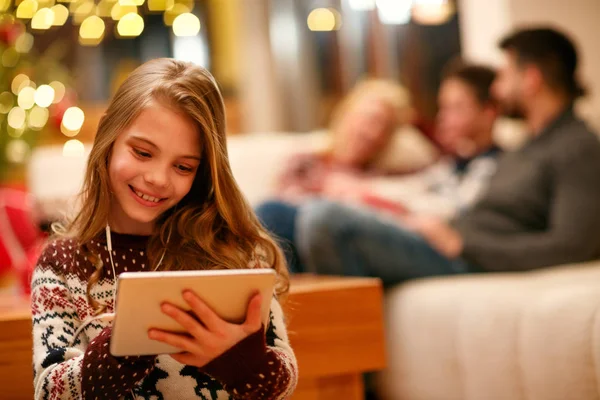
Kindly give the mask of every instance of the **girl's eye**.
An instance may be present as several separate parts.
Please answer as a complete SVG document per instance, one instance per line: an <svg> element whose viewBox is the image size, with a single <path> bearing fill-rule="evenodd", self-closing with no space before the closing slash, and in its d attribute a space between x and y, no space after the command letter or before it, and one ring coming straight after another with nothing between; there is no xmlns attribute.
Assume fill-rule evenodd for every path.
<svg viewBox="0 0 600 400"><path fill-rule="evenodd" d="M133 150L137 156L141 157L142 158L150 158L151 156L151 154L147 152L137 149L134 148Z"/></svg>
<svg viewBox="0 0 600 400"><path fill-rule="evenodd" d="M177 165L177 169L181 171L182 172L191 172L192 170L192 168L182 165Z"/></svg>

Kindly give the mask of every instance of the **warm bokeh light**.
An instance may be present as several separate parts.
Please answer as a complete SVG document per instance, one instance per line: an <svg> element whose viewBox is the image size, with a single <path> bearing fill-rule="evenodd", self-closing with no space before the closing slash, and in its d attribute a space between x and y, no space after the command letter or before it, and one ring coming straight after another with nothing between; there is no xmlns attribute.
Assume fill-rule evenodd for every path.
<svg viewBox="0 0 600 400"><path fill-rule="evenodd" d="M49 29L52 25L54 20L54 12L49 8L41 8L36 12L31 21L31 28L35 30L45 30Z"/></svg>
<svg viewBox="0 0 600 400"><path fill-rule="evenodd" d="M105 30L105 24L103 20L97 16L93 15L87 17L82 23L80 27L79 34L82 39L100 39L103 37Z"/></svg>
<svg viewBox="0 0 600 400"><path fill-rule="evenodd" d="M122 6L141 6L143 5L145 0L118 0L119 4Z"/></svg>
<svg viewBox="0 0 600 400"><path fill-rule="evenodd" d="M100 17L107 18L111 17L111 12L116 2L115 0L101 0L97 5L96 11L96 15Z"/></svg>
<svg viewBox="0 0 600 400"><path fill-rule="evenodd" d="M5 14L0 14L0 23L3 24L13 24L15 21L16 20L14 15L11 13L3 13Z"/></svg>
<svg viewBox="0 0 600 400"><path fill-rule="evenodd" d="M25 162L28 157L30 153L30 148L28 144L24 140L20 139L12 139L6 146L6 157L9 162L14 163L21 163Z"/></svg>
<svg viewBox="0 0 600 400"><path fill-rule="evenodd" d="M174 3L184 5L189 11L190 12L194 9L195 5L195 0L174 0Z"/></svg>
<svg viewBox="0 0 600 400"><path fill-rule="evenodd" d="M49 84L53 89L55 94L54 97L53 103L55 104L60 102L63 98L65 94L66 90L65 85L58 81L54 81Z"/></svg>
<svg viewBox="0 0 600 400"><path fill-rule="evenodd" d="M0 0L0 12L4 12L8 10L8 9L11 5L12 1L10 0Z"/></svg>
<svg viewBox="0 0 600 400"><path fill-rule="evenodd" d="M19 60L20 56L16 49L12 47L9 47L3 52L1 62L2 60L2 65L7 68L10 68L15 67Z"/></svg>
<svg viewBox="0 0 600 400"><path fill-rule="evenodd" d="M17 9L16 16L21 19L32 19L35 14L38 10L38 4L36 0L23 0L19 5Z"/></svg>
<svg viewBox="0 0 600 400"><path fill-rule="evenodd" d="M6 114L10 111L14 104L14 96L12 93L8 92L4 92L0 94L0 113L2 114Z"/></svg>
<svg viewBox="0 0 600 400"><path fill-rule="evenodd" d="M70 107L64 113L61 125L61 131L67 136L75 136L80 130L83 124L85 117L84 112L80 108L76 107Z"/></svg>
<svg viewBox="0 0 600 400"><path fill-rule="evenodd" d="M116 21L117 21L121 19L126 15L132 13L137 13L137 7L133 6L123 6L119 5L121 4L115 3L111 11L111 18Z"/></svg>
<svg viewBox="0 0 600 400"><path fill-rule="evenodd" d="M69 15L69 11L64 5L60 4L59 4L52 7L52 11L54 12L54 19L52 25L55 26L61 26L65 24L67 20Z"/></svg>
<svg viewBox="0 0 600 400"><path fill-rule="evenodd" d="M11 89L13 93L13 94L18 95L19 93L24 87L29 86L30 82L30 80L28 76L23 74L17 74L19 75L15 76L11 84Z"/></svg>
<svg viewBox="0 0 600 400"><path fill-rule="evenodd" d="M199 19L193 14L189 13L185 13L176 17L173 23L173 31L176 36L195 36L199 33L201 26Z"/></svg>
<svg viewBox="0 0 600 400"><path fill-rule="evenodd" d="M14 46L16 51L22 54L28 53L31 49L33 45L34 41L34 40L33 36L29 33L27 32L23 32L23 33L19 35L15 42Z"/></svg>
<svg viewBox="0 0 600 400"><path fill-rule="evenodd" d="M10 137L15 138L20 138L23 134L25 130L25 126L19 129L15 129L10 126L7 126L7 132Z"/></svg>
<svg viewBox="0 0 600 400"><path fill-rule="evenodd" d="M55 5L56 1L54 0L36 0L38 3L38 9L45 8L51 8Z"/></svg>
<svg viewBox="0 0 600 400"><path fill-rule="evenodd" d="M332 8L318 8L313 10L312 10L307 19L307 23L308 27L311 31L332 31L340 29L341 25L341 17L340 13L336 10Z"/></svg>
<svg viewBox="0 0 600 400"><path fill-rule="evenodd" d="M63 156L68 157L83 157L85 154L85 148L82 142L76 139L72 139L64 143L63 149Z"/></svg>
<svg viewBox="0 0 600 400"><path fill-rule="evenodd" d="M55 94L54 90L51 86L47 85L41 85L36 89L34 99L36 104L41 107L49 107L53 103Z"/></svg>
<svg viewBox="0 0 600 400"><path fill-rule="evenodd" d="M35 106L29 113L28 118L28 125L31 129L36 130L41 130L46 124L48 120L49 116L49 112L47 108Z"/></svg>
<svg viewBox="0 0 600 400"><path fill-rule="evenodd" d="M70 13L74 13L77 9L80 6L86 2L88 2L91 0L74 0L67 2L69 3L68 8Z"/></svg>
<svg viewBox="0 0 600 400"><path fill-rule="evenodd" d="M34 106L35 102L35 95L36 91L32 86L28 86L19 91L17 102L18 106L26 110L30 109Z"/></svg>
<svg viewBox="0 0 600 400"><path fill-rule="evenodd" d="M82 23L84 20L90 16L95 16L96 12L96 4L92 1L85 1L77 7L73 13L73 17L72 19L73 23L77 25Z"/></svg>
<svg viewBox="0 0 600 400"><path fill-rule="evenodd" d="M92 47L98 46L101 42L102 44L103 37L98 38L94 39L86 39L79 36L78 38L78 42L81 46Z"/></svg>
<svg viewBox="0 0 600 400"><path fill-rule="evenodd" d="M411 18L411 12L413 4L413 0L376 0L379 20L385 24L400 25L409 23Z"/></svg>
<svg viewBox="0 0 600 400"><path fill-rule="evenodd" d="M149 11L165 11L170 9L175 5L174 0L148 0L148 3L147 3Z"/></svg>
<svg viewBox="0 0 600 400"><path fill-rule="evenodd" d="M174 4L172 8L168 10L164 13L163 18L164 23L168 26L172 26L175 19L178 16L185 13L188 13L192 10L184 4L177 3L175 4Z"/></svg>
<svg viewBox="0 0 600 400"><path fill-rule="evenodd" d="M440 0L442 1L419 3L413 4L412 15L413 20L418 23L424 25L438 25L446 23L454 15L455 9L453 4L448 1Z"/></svg>
<svg viewBox="0 0 600 400"><path fill-rule="evenodd" d="M25 122L26 115L25 110L19 107L15 107L10 110L7 120L9 126L15 129L20 129L24 126Z"/></svg>
<svg viewBox="0 0 600 400"><path fill-rule="evenodd" d="M143 19L139 14L135 13L129 13L122 17L119 21L117 26L117 30L118 34L122 37L136 37L140 35L143 31L144 27L144 23Z"/></svg>

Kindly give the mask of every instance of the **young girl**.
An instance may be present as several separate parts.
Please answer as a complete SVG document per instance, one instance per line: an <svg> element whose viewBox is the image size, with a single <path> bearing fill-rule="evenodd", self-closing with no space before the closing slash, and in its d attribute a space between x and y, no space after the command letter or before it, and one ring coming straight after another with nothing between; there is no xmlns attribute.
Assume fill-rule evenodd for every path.
<svg viewBox="0 0 600 400"><path fill-rule="evenodd" d="M109 351L116 276L125 271L149 271L153 270L274 268L278 273L277 295L287 291L287 275L284 261L276 245L264 232L236 185L228 163L223 99L213 77L201 67L168 59L159 59L144 64L133 72L119 89L100 122L88 163L80 211L61 234L48 245L38 261L32 282L35 399L111 399L115 398L174 399L282 399L292 394L297 378L296 360L288 340L281 307L276 299L262 299L257 295L250 301L246 322L240 325L227 323L214 314L191 290L181 294L197 318L170 304L162 304L162 311L184 327L188 334L184 335L150 329L149 338L176 346L181 352L173 355L113 357ZM265 332L260 320L260 301L271 301L270 323Z"/></svg>

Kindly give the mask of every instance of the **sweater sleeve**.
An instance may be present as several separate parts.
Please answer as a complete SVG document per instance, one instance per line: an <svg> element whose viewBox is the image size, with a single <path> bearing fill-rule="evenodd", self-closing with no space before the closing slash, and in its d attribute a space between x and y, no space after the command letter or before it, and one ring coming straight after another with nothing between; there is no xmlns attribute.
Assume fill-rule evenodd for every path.
<svg viewBox="0 0 600 400"><path fill-rule="evenodd" d="M297 365L295 356L289 342L283 316L283 312L278 301L274 298L271 303L270 320L267 330L261 329L248 337L222 355L205 366L202 371L219 381L232 396L237 399L250 399L254 400L267 399L272 400L289 398L295 389L297 382Z"/></svg>
<svg viewBox="0 0 600 400"><path fill-rule="evenodd" d="M35 399L116 398L127 393L148 373L154 364L154 357L134 357L116 358L110 355L109 348L111 327L103 327L103 323L99 321L91 322L88 328L101 331L88 345L85 332L80 332L76 338L75 333L82 325L77 312L76 304L86 298L84 292L75 297L69 289L67 280L77 279L77 275L70 273L73 263L63 247L57 242L49 244L40 257L33 274L31 299L33 326L33 356Z"/></svg>
<svg viewBox="0 0 600 400"><path fill-rule="evenodd" d="M575 150L567 149L564 156L553 165L552 172L554 177L552 186L549 191L552 198L549 211L548 228L541 231L524 232L509 235L487 229L480 229L469 231L467 236L463 235L464 246L463 256L471 262L489 271L528 270L556 265L587 261L598 255L599 248L598 233L600 229L600 186L598 182L598 174L600 170L600 146L595 142L588 146L577 146Z"/></svg>

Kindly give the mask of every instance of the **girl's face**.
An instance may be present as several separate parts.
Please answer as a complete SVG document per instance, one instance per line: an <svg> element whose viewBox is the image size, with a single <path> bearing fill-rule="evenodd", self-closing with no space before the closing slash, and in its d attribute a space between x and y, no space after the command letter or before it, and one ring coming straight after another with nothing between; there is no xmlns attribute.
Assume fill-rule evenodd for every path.
<svg viewBox="0 0 600 400"><path fill-rule="evenodd" d="M109 222L117 232L130 234L147 235L152 233L156 219L163 213L177 204L191 189L200 161L200 140L197 125L188 117L158 103L154 102L141 113L126 130L122 132L114 143L108 169L112 195Z"/></svg>

